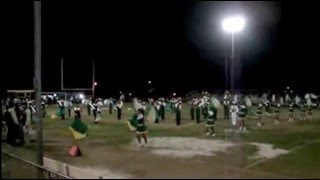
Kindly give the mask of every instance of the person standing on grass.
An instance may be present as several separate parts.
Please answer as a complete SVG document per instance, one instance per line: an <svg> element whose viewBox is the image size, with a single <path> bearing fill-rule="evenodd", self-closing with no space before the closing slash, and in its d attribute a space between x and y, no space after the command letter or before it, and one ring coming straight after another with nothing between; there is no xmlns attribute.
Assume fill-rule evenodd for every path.
<svg viewBox="0 0 320 180"><path fill-rule="evenodd" d="M96 104L96 111L97 109L96 116L96 120L95 118L94 123L98 123L99 120L101 120L101 109L103 105L102 101L103 100L99 99Z"/></svg>
<svg viewBox="0 0 320 180"><path fill-rule="evenodd" d="M229 108L230 104L230 102L229 98L230 100L230 95L229 91L226 91L224 95L223 108L224 106L224 118L225 120L229 120L230 119L229 115L230 107Z"/></svg>
<svg viewBox="0 0 320 180"><path fill-rule="evenodd" d="M44 99L42 99L41 104L42 113L42 117L45 118L46 114L46 104ZM28 107L29 109L29 106Z"/></svg>
<svg viewBox="0 0 320 180"><path fill-rule="evenodd" d="M196 105L196 109L195 107L196 115L196 120L199 125L200 121L200 115L201 103L199 99L196 99L196 103L195 101Z"/></svg>
<svg viewBox="0 0 320 180"><path fill-rule="evenodd" d="M246 106L242 104L240 104L239 111L239 130L242 131L246 131L245 121L246 115Z"/></svg>
<svg viewBox="0 0 320 180"><path fill-rule="evenodd" d="M123 105L123 101L120 99L116 107L117 111L117 116L118 120L121 120L122 110Z"/></svg>
<svg viewBox="0 0 320 180"><path fill-rule="evenodd" d="M8 108L4 115L8 129L7 136L7 143L11 145L11 146L15 146L18 144L17 140L19 136L19 123L17 115L14 109L14 103L11 101L9 101L8 104Z"/></svg>
<svg viewBox="0 0 320 180"><path fill-rule="evenodd" d="M230 106L231 119L232 123L231 121L232 129L235 130L236 130L237 123L238 119L238 115L239 109L235 101L233 101L231 107Z"/></svg>
<svg viewBox="0 0 320 180"><path fill-rule="evenodd" d="M161 120L164 121L165 119L165 110L166 104L164 98L161 98L159 102L160 102L160 106L161 116Z"/></svg>
<svg viewBox="0 0 320 180"><path fill-rule="evenodd" d="M113 103L113 99L111 97L109 100L109 112L110 116L112 113Z"/></svg>
<svg viewBox="0 0 320 180"><path fill-rule="evenodd" d="M178 100L175 105L176 120L176 124L178 127L181 123L181 115L182 101L180 100Z"/></svg>
<svg viewBox="0 0 320 180"><path fill-rule="evenodd" d="M59 110L58 108L57 116L61 117L62 120L66 119L65 118L65 107L64 100L62 99L60 100L58 100L58 104Z"/></svg>
<svg viewBox="0 0 320 180"><path fill-rule="evenodd" d="M138 147L142 147L143 146L141 142L141 137L143 137L145 143L144 145L146 148L148 144L147 137L147 131L148 133L147 127L145 123L144 114L144 110L142 109L138 109L137 114L137 121L136 130L138 142L139 143Z"/></svg>
<svg viewBox="0 0 320 180"><path fill-rule="evenodd" d="M257 108L258 121L257 125L258 127L262 127L263 126L262 117L262 113L263 115L262 110L263 106L260 102Z"/></svg>
<svg viewBox="0 0 320 180"><path fill-rule="evenodd" d="M308 106L308 110L307 119L310 120L312 119L312 108L313 108L311 104L309 105Z"/></svg>
<svg viewBox="0 0 320 180"><path fill-rule="evenodd" d="M294 118L293 117L294 109L293 104L292 102L289 106L289 122L293 122Z"/></svg>
<svg viewBox="0 0 320 180"><path fill-rule="evenodd" d="M206 124L206 128L207 132L206 135L208 136L212 135L210 136L215 137L215 132L214 128L215 122L214 117L215 119L214 114L214 108L216 107L212 106L211 106L208 111L208 114Z"/></svg>
<svg viewBox="0 0 320 180"><path fill-rule="evenodd" d="M195 102L193 98L190 103L190 110L191 120L194 120L195 106Z"/></svg>
<svg viewBox="0 0 320 180"><path fill-rule="evenodd" d="M280 103L277 103L274 111L275 113L275 124L279 124L280 120L280 107L281 107Z"/></svg>
<svg viewBox="0 0 320 180"><path fill-rule="evenodd" d="M305 111L306 113L305 105L303 102L300 106L300 119L302 120L306 120L306 118Z"/></svg>
<svg viewBox="0 0 320 180"><path fill-rule="evenodd" d="M97 107L98 109L97 99L95 99L92 105L93 106L92 111L93 111L93 115L94 119L93 122L96 123L96 121L95 121L97 118Z"/></svg>
<svg viewBox="0 0 320 180"><path fill-rule="evenodd" d="M92 103L92 100L88 99L87 100L87 110L88 116L92 116L91 115L92 106L91 108Z"/></svg>

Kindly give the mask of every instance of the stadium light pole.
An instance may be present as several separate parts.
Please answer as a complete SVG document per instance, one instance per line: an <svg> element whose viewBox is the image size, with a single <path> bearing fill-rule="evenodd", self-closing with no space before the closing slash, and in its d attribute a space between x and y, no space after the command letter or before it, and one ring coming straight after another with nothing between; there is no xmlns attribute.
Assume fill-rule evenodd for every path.
<svg viewBox="0 0 320 180"><path fill-rule="evenodd" d="M234 39L235 33L237 33L241 31L244 28L245 24L245 20L243 17L239 16L232 16L234 17L229 17L224 19L222 22L222 27L225 32L230 33L231 33L232 37L232 42L231 59L231 84L230 88L232 93L234 90L234 56L235 58L234 51Z"/></svg>
<svg viewBox="0 0 320 180"><path fill-rule="evenodd" d="M37 164L41 166L43 165L43 143L42 124L42 120L41 99L41 86L42 88L41 79L41 1L34 1L34 84L35 94L36 116L36 122L37 126L36 137L37 147L36 145ZM41 169L38 169L38 171L37 175L38 179L43 179L43 173Z"/></svg>
<svg viewBox="0 0 320 180"><path fill-rule="evenodd" d="M92 86L92 97L94 100L95 96L95 87L97 86L97 82L94 82Z"/></svg>

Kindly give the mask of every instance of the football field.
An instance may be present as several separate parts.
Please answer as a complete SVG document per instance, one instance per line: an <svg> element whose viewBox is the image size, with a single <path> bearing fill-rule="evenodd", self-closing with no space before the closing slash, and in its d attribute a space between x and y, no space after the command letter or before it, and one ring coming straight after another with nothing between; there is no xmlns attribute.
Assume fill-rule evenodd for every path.
<svg viewBox="0 0 320 180"><path fill-rule="evenodd" d="M229 133L230 122L223 119L223 109L218 109L218 119L215 126L216 137L207 137L204 121L198 124L190 119L190 108L188 104L183 104L181 119L182 123L179 127L175 125L175 114L167 111L165 121L156 124L147 120L149 143L148 147L138 148L135 133L130 131L126 122L133 114L132 103L125 103L122 112L122 120L117 120L115 110L110 116L107 107L102 111L102 120L97 124L93 124L93 117L88 115L85 107L82 111L82 119L88 126L88 137L76 141L68 128L74 118L66 116L66 121L59 118L52 119L51 115L56 112L56 106L47 107L47 116L44 120L43 128L44 140L44 156L83 168L94 173L103 174L104 177L135 178L320 178L320 129L320 110L313 110L313 118L310 122L299 120L300 112L296 108L294 114L295 118L294 122L288 122L288 109L282 107L280 117L280 125L275 125L273 115L264 115L264 127L256 127L257 119L254 106L251 110L254 114L247 118L246 122L249 132L241 133ZM36 156L35 152L36 146L34 142L19 148L14 148L4 145L3 149L27 159L34 161ZM75 158L68 156L68 150L73 145L79 145L83 155Z"/></svg>

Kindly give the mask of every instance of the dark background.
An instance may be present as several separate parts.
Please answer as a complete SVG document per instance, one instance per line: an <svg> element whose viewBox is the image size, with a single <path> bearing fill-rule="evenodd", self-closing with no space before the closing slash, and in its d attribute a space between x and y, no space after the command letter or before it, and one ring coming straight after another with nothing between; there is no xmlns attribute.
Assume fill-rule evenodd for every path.
<svg viewBox="0 0 320 180"><path fill-rule="evenodd" d="M206 90L210 91L225 90L225 73L224 62L231 42L229 35L221 31L221 23L219 19L224 13L233 12L245 12L248 17L248 25L242 34L236 35L236 50L238 62L237 67L237 84L240 89L281 90L288 86L301 90L319 92L319 80L318 51L319 29L317 16L318 10L315 2L290 2L286 1L276 2L227 2L173 1L126 1L116 2L86 1L82 2L74 1L69 2L61 1L43 1L42 8L42 75L43 91L60 91L60 59L64 57L65 67L65 88L74 88L78 87L91 88L91 63L94 58L96 66L97 95L106 97L117 94L119 90L139 95L145 93L147 80L151 80L156 92L163 95L175 92L181 95L193 90ZM32 89L33 67L33 1L14 2L3 4L4 13L2 25L4 39L3 43L4 51L1 61L1 89Z"/></svg>

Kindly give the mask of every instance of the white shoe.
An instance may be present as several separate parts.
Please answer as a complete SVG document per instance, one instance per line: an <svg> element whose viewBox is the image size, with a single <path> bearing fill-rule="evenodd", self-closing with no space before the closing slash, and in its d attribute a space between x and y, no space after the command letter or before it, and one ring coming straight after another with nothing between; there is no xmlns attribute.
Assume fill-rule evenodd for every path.
<svg viewBox="0 0 320 180"><path fill-rule="evenodd" d="M212 137L215 137L215 134L212 134Z"/></svg>
<svg viewBox="0 0 320 180"><path fill-rule="evenodd" d="M207 132L206 135L209 136L210 134L211 133Z"/></svg>

